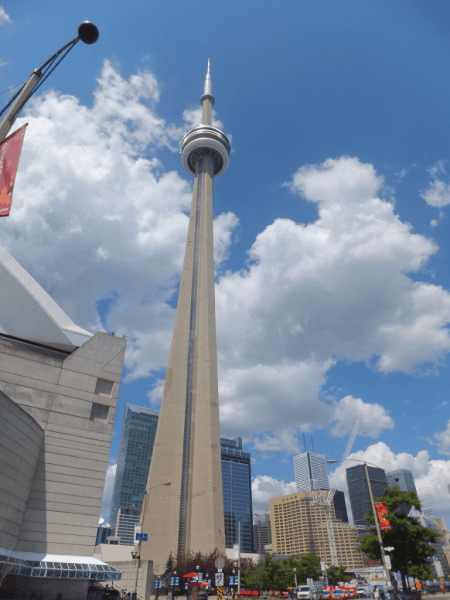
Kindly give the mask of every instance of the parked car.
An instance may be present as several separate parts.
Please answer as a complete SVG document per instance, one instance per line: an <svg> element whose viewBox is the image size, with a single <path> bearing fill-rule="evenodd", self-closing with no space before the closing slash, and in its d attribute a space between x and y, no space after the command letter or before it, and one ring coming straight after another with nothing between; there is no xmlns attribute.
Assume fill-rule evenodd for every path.
<svg viewBox="0 0 450 600"><path fill-rule="evenodd" d="M358 595L359 598L366 598L370 596L370 592L369 592L368 588L364 587L358 587L356 591Z"/></svg>

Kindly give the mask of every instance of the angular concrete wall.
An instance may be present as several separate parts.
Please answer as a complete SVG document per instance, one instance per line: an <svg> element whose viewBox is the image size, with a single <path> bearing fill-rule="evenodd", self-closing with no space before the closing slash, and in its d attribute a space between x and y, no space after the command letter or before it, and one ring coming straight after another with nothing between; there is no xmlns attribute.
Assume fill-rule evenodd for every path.
<svg viewBox="0 0 450 600"><path fill-rule="evenodd" d="M99 332L70 355L0 337L0 389L37 422L45 432L44 445L38 460L16 550L79 555L93 555L104 484L105 480L126 343L125 339Z"/></svg>
<svg viewBox="0 0 450 600"><path fill-rule="evenodd" d="M10 550L14 550L21 530L37 464L44 438L44 430L31 416L4 394L0 392L0 521L0 546Z"/></svg>

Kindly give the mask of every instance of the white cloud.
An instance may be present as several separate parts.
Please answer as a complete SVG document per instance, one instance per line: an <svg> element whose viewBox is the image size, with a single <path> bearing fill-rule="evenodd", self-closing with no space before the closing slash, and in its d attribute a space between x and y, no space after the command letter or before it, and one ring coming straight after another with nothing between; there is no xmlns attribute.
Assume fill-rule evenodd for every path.
<svg viewBox="0 0 450 600"><path fill-rule="evenodd" d="M296 492L295 482L286 483L282 480L278 480L269 476L262 475L255 477L252 481L252 494L253 512L259 512L268 509L269 505L269 499L272 498Z"/></svg>
<svg viewBox="0 0 450 600"><path fill-rule="evenodd" d="M108 466L106 476L101 509L100 514L102 520L108 520L110 514L112 498L113 491L116 472L117 467L117 463Z"/></svg>
<svg viewBox="0 0 450 600"><path fill-rule="evenodd" d="M442 207L447 206L450 202L450 185L445 183L440 180L436 179L432 182L430 182L429 186L421 195L430 206L437 207Z"/></svg>
<svg viewBox="0 0 450 600"><path fill-rule="evenodd" d="M450 419L445 430L439 433L434 436L438 442L438 450L440 454L446 455L450 455ZM447 402L443 402L440 407L444 406Z"/></svg>
<svg viewBox="0 0 450 600"><path fill-rule="evenodd" d="M413 233L411 225L400 220L391 202L378 198L384 182L371 165L360 163L356 158L343 157L300 168L289 186L318 207L318 220L307 225L279 218L259 234L249 252L251 261L249 268L235 273L228 272L219 279L216 296L220 369L220 388L222 423L225 430L247 436L264 433L256 442L258 447L268 441L273 449L283 443L282 429L288 426L299 431L334 423L333 434L342 435L350 430L359 413L363 419L361 431L366 435L378 436L382 429L393 427L392 419L381 405L349 397L336 403L318 399L329 369L340 360L361 361L385 373L396 371L414 372L427 363L438 363L450 348L450 338L447 326L450 320L450 295L440 287L412 279L407 273L418 273L438 247L430 239ZM349 407L354 411L350 422L346 412ZM295 447L290 439L285 447Z"/></svg>
<svg viewBox="0 0 450 600"><path fill-rule="evenodd" d="M0 26L6 24L8 24L13 22L12 20L6 12L4 8L1 5L0 8Z"/></svg>
<svg viewBox="0 0 450 600"><path fill-rule="evenodd" d="M362 418L358 430L359 435L364 435L376 438L382 433L383 429L393 429L394 423L384 407L377 403L364 403L361 399L348 395L336 403L334 414L335 424L331 431L332 435L339 436L349 435L357 419Z"/></svg>
<svg viewBox="0 0 450 600"><path fill-rule="evenodd" d="M380 442L370 446L364 451L359 451L351 454L349 458L355 458L372 463L388 471L396 470L400 468L411 470L413 474L418 494L423 507L431 507L436 517L448 517L449 496L448 485L450 481L450 460L430 460L428 452L424 450L419 451L416 456L408 453L401 453L395 454L384 442ZM345 462L339 472L339 477L337 482L337 488L347 490L345 476L345 469L359 463Z"/></svg>

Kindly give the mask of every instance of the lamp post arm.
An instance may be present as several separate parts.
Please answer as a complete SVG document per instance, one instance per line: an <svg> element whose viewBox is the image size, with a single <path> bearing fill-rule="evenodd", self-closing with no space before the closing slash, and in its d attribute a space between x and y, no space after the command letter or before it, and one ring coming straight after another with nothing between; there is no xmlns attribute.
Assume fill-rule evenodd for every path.
<svg viewBox="0 0 450 600"><path fill-rule="evenodd" d="M25 104L72 49L77 43L80 40L89 45L95 43L99 36L98 30L96 26L88 21L85 21L78 26L78 36L74 38L62 47L53 55L39 68L34 70L28 80L21 89L6 105L0 112L0 116L8 111L0 124L0 143L6 138L15 121Z"/></svg>

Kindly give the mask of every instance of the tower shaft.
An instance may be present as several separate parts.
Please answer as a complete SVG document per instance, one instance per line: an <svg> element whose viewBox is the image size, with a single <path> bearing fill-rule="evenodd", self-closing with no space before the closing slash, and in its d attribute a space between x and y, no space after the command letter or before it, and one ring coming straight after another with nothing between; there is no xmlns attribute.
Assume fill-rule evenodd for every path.
<svg viewBox="0 0 450 600"><path fill-rule="evenodd" d="M185 138L194 132L195 141L188 143L187 157L190 173L195 167L195 178L187 241L174 328L162 402L142 517L142 531L149 534L148 542L142 543L141 556L142 560L153 560L154 573L162 573L170 553L175 556L190 551L212 552L215 548L225 552L223 500L221 465L215 312L213 222L213 198L214 178L217 174L222 158L215 149L213 141L198 136L195 128ZM202 97L204 121L212 114L213 97L210 92ZM225 134L204 122L212 140ZM168 480L172 481L170 487L160 485Z"/></svg>

